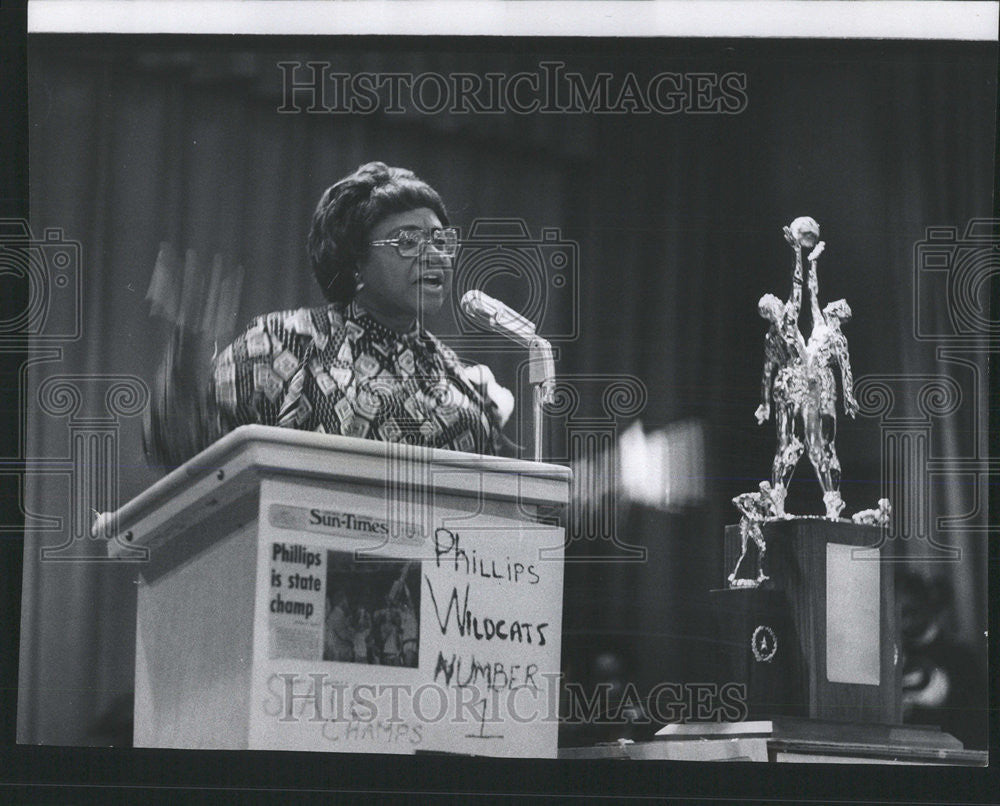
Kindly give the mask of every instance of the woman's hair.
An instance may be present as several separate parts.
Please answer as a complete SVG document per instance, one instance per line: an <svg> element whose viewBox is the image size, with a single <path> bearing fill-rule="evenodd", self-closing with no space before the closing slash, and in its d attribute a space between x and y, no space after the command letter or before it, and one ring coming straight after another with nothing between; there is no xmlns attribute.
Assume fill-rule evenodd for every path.
<svg viewBox="0 0 1000 806"><path fill-rule="evenodd" d="M347 303L354 297L356 286L355 273L367 251L371 231L378 222L390 215L420 208L428 208L435 212L444 226L449 223L444 205L437 192L407 169L390 167L381 162L372 162L361 166L353 173L330 187L324 192L314 212L308 238L308 251L314 274L326 298L332 302Z"/></svg>

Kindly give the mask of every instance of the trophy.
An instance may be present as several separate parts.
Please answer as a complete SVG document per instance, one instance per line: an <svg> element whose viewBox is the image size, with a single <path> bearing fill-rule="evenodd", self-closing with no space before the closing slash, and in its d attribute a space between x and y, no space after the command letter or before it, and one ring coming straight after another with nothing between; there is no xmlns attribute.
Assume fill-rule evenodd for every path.
<svg viewBox="0 0 1000 806"><path fill-rule="evenodd" d="M892 512L887 498L849 519L840 517L845 505L840 492L841 468L835 445L838 399L848 417L857 414L848 344L842 328L852 314L843 298L820 307L818 265L825 248L816 220L801 216L782 229L794 256L791 289L786 302L770 292L759 299L759 313L769 323L764 342L765 358L756 418L759 425L774 420L778 438L769 479L731 500L740 513L740 523L726 526L724 548L725 586L713 592L721 667L731 669L732 679L745 685L749 716L888 724L898 722L901 706L894 649L897 635L892 576L879 540ZM788 487L804 452L822 489L824 515L792 515L785 510ZM812 322L806 337L798 324L805 291Z"/></svg>
<svg viewBox="0 0 1000 806"><path fill-rule="evenodd" d="M839 377L844 413L853 418L857 412L847 340L841 328L851 318L851 309L843 298L820 307L818 262L825 249L816 220L801 216L782 229L794 256L791 291L785 303L772 293L760 297L759 313L768 323L757 423L775 420L777 440L770 479L731 500L741 514L739 523L725 526L723 568L729 572L724 585L709 592L714 624L715 661L725 679L740 686L746 709L734 723L702 723L660 732L706 739L748 735L767 738L770 760L798 752L815 760L858 758L941 758L964 751L958 739L934 727L902 725L901 631L895 582L890 500L880 497L876 506L842 519L841 468L835 446ZM794 515L786 512L785 501L794 470L805 452L822 489L824 515ZM798 325L804 290L808 292L812 324L807 338Z"/></svg>

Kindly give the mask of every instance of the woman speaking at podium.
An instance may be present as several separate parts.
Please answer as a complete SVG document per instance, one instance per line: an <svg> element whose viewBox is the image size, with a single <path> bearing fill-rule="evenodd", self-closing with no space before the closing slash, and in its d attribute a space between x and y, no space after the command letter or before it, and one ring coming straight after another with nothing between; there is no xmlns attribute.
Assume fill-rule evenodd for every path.
<svg viewBox="0 0 1000 806"><path fill-rule="evenodd" d="M214 359L212 395L222 431L253 423L489 454L497 453L501 443L500 429L513 410L513 395L495 382L488 367L464 367L453 352L422 327L423 316L439 311L449 293L458 239L439 194L410 171L372 161L325 190L316 208L307 240L312 269L329 305L262 315Z"/></svg>

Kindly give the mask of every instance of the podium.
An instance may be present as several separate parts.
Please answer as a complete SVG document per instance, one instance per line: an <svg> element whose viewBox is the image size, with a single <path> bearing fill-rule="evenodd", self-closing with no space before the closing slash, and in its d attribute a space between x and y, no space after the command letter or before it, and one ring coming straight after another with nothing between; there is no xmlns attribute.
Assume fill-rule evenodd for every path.
<svg viewBox="0 0 1000 806"><path fill-rule="evenodd" d="M561 466L253 425L236 429L94 526L109 539L109 555L138 565L134 745L142 747L296 750L395 753L443 752L496 756L556 757L557 744L564 533L557 520L568 499L570 469Z"/></svg>

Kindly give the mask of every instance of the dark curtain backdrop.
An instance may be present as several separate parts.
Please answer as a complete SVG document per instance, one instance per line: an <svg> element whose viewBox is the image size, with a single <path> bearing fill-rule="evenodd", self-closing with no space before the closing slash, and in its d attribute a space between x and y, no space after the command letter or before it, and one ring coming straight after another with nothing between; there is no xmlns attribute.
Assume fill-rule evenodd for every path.
<svg viewBox="0 0 1000 806"><path fill-rule="evenodd" d="M985 388L974 383L986 357L973 352L970 366L941 363L933 346L913 339L913 250L928 225L958 226L990 214L993 181L995 45L861 42L443 42L409 47L362 40L284 42L46 38L32 39L30 56L31 222L36 235L53 226L81 243L83 336L33 365L29 374L27 444L32 457L68 457L68 420L37 408L38 387L51 375L134 375L150 383L166 339L144 300L161 242L195 253L205 272L215 258L246 273L239 303L240 326L258 313L322 302L305 260L304 240L312 208L323 189L361 163L374 159L412 168L440 191L458 225L483 216L524 218L533 234L552 226L579 243L579 339L560 344L562 375L632 375L648 388L648 403L639 416L648 431L688 417L704 423L706 501L677 513L621 503L617 514L620 533L649 552L645 563L569 563L566 571L564 665L569 675L584 679L597 652L617 651L636 682L703 680L712 674L706 594L721 583L722 526L737 519L728 499L769 475L774 429L755 425L764 328L755 303L766 290L787 297L790 259L780 227L803 213L819 219L828 248L820 267L823 302L846 296L855 316L846 327L855 375L935 372L953 377L966 395L958 413L934 423L934 450L961 457L985 450ZM134 644L134 568L84 561L104 552L99 542L75 540L73 562L40 562L39 550L66 542L71 498L67 477L38 471L28 476L19 721L20 741L73 744L104 743L130 706ZM325 60L342 72L514 72L556 59L578 73L739 72L748 76L748 108L739 115L368 115L281 114L279 60ZM918 564L923 573L948 577L957 595L953 629L968 642L986 629L986 512L980 509L968 527L940 537L963 550L961 563ZM842 419L838 441L848 513L873 505L880 492L879 421ZM119 497L84 504L99 511L127 501L160 477L141 457L141 416L120 418ZM935 516L974 513L984 484L965 477L934 487ZM821 512L820 492L803 457L790 503L792 511ZM517 356L505 352L489 359L502 383L514 385ZM606 545L569 546L569 555L613 551ZM583 412L600 413L597 397L582 400Z"/></svg>

